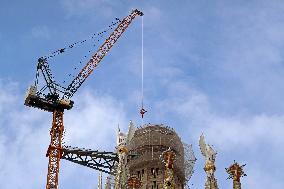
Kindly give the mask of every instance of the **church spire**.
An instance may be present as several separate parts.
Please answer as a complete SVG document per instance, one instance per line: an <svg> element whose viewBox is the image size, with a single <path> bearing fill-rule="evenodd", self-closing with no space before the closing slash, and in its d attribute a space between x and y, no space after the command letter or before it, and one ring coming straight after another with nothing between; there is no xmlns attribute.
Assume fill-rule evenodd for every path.
<svg viewBox="0 0 284 189"><path fill-rule="evenodd" d="M226 168L226 171L229 175L228 179L232 178L233 180L233 189L241 189L241 186L240 177L246 176L246 175L243 170L243 168L245 165L240 166L237 162L234 161L234 165L233 163L229 168Z"/></svg>
<svg viewBox="0 0 284 189"><path fill-rule="evenodd" d="M204 135L203 134L200 136L199 143L200 149L202 154L205 158L205 160L206 160L204 169L207 175L207 179L205 185L205 189L218 189L217 180L214 175L215 170L216 172L215 161L217 153L218 152L214 151L211 145L205 143Z"/></svg>

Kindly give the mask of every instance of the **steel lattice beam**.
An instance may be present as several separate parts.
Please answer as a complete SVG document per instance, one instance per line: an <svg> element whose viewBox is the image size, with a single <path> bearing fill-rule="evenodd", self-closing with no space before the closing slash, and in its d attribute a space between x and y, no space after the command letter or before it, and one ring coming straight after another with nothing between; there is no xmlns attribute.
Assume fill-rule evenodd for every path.
<svg viewBox="0 0 284 189"><path fill-rule="evenodd" d="M118 157L116 153L112 152L102 152L91 150L85 149L81 149L68 146L69 147L64 147L62 150L62 156L61 158L84 166L104 172L110 174L114 174L114 167L116 162L118 162Z"/></svg>

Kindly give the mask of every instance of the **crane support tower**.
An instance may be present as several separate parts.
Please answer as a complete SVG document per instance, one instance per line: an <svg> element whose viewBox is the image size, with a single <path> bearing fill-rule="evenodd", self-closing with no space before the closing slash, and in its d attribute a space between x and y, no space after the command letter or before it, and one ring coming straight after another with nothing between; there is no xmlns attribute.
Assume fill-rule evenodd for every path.
<svg viewBox="0 0 284 189"><path fill-rule="evenodd" d="M54 80L46 58L43 57L38 59L36 80L40 72L42 74L46 83L45 89L47 87L49 92L47 94L43 94L42 90L37 90L36 81L34 85L29 87L25 98L25 105L31 107L38 108L53 113L53 119L52 126L50 131L51 141L46 154L49 158L48 170L47 179L46 189L58 189L58 180L60 159L62 158L63 149L62 148L62 139L64 130L64 126L63 121L64 110L70 110L73 106L74 102L70 98L75 94L78 89L92 72L108 52L131 23L137 16L143 16L142 12L136 9L127 16L121 21L117 27L104 42L90 59L71 83L67 87L63 87Z"/></svg>

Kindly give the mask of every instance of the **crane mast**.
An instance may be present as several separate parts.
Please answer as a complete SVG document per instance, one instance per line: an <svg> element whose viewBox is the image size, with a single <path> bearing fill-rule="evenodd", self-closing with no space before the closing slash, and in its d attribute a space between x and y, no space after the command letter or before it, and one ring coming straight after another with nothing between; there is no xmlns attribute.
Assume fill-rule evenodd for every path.
<svg viewBox="0 0 284 189"><path fill-rule="evenodd" d="M48 169L47 180L46 189L56 189L58 188L58 184L59 166L62 153L62 138L64 130L63 121L63 111L57 110L56 109L53 113L53 119L52 126L50 131L51 141L49 146L47 152L46 156L49 157Z"/></svg>
<svg viewBox="0 0 284 189"><path fill-rule="evenodd" d="M38 61L38 66L37 70L41 70L42 74L44 77L46 84L46 88L49 88L49 93L46 95L37 90L36 85L29 87L26 95L25 102L26 106L38 108L43 110L48 111L53 113L53 117L52 126L50 132L51 139L50 144L48 148L46 156L49 157L47 180L46 189L58 189L58 179L59 171L60 159L68 159L75 162L77 161L66 157L66 152L72 153L70 151L66 151L62 145L62 139L64 130L63 119L64 111L65 109L70 110L73 106L73 101L69 100L92 72L123 33L131 23L136 16L143 16L142 12L136 9L123 19L114 31L110 35L91 58L67 88L62 87L54 81L46 59L41 57ZM117 159L115 157L111 157L109 161L114 161ZM59 97L59 93L63 93L62 99ZM86 162L81 163L86 165ZM96 166L99 167L100 165Z"/></svg>

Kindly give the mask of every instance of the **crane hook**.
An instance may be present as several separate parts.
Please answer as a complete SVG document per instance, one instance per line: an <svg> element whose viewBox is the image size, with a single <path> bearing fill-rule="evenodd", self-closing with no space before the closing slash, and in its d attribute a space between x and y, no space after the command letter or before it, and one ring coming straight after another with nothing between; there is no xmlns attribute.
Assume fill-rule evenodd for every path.
<svg viewBox="0 0 284 189"><path fill-rule="evenodd" d="M140 113L143 120L144 115L147 111L142 107L140 111Z"/></svg>

